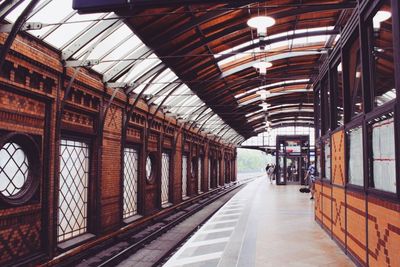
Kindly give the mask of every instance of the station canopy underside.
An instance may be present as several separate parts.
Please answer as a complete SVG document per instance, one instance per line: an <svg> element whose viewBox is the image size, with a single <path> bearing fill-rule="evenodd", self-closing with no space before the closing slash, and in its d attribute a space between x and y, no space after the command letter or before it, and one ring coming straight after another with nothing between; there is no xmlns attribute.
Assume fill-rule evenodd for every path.
<svg viewBox="0 0 400 267"><path fill-rule="evenodd" d="M88 66L103 76L103 82L110 87L123 88L130 97L143 97L148 104L161 105L163 112L194 125L201 130L221 137L227 141L238 144L271 128L293 126L314 127L313 80L318 73L318 65L338 40L340 29L344 26L356 4L354 0L319 1L309 0L251 1L214 1L210 4L201 4L182 1L175 5L164 5L158 1L147 1L146 5L135 5L130 8L117 9L112 12L81 14L72 9L72 0L40 0L27 18L26 25L37 25L35 30L24 29L29 33L60 50L66 67ZM30 1L4 1L0 2L9 12L6 17L7 22L14 23ZM267 16L275 19L275 24L267 28L265 36L247 24L248 20L257 16ZM257 62L267 62L272 64L264 75L252 66Z"/></svg>

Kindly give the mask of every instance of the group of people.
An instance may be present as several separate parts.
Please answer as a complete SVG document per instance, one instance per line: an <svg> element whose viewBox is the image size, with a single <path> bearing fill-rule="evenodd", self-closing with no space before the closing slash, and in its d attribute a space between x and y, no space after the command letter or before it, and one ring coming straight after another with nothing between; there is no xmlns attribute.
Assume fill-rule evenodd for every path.
<svg viewBox="0 0 400 267"><path fill-rule="evenodd" d="M310 200L314 199L315 185L314 187L315 179L315 167L314 162L311 162L311 163L308 168L307 171L305 178L305 181L308 185L311 195ZM272 181L275 180L276 176L276 171L277 171L274 164L267 164L266 169L267 175L269 179L271 184L272 184Z"/></svg>
<svg viewBox="0 0 400 267"><path fill-rule="evenodd" d="M272 184L272 181L275 180L276 170L275 165L271 164L267 164L266 169L267 174L271 184Z"/></svg>

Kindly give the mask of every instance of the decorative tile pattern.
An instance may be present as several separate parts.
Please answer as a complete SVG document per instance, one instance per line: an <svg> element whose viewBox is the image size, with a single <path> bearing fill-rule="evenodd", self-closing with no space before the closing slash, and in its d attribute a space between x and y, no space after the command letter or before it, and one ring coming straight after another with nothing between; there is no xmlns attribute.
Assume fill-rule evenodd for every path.
<svg viewBox="0 0 400 267"><path fill-rule="evenodd" d="M329 186L325 184L323 184L323 194L320 195L323 197L322 203L323 201L323 208L322 206L323 216L323 224L330 233L332 225L331 214L332 210L331 209L332 198L331 197L331 192L332 188Z"/></svg>
<svg viewBox="0 0 400 267"><path fill-rule="evenodd" d="M124 194L123 219L137 214L137 203L138 181L138 176L139 156L138 151L134 149L130 148L125 148L124 151Z"/></svg>
<svg viewBox="0 0 400 267"><path fill-rule="evenodd" d="M60 242L82 234L87 231L87 213L89 162L89 149L86 143L68 140L61 140L60 168L59 197L58 231L58 241Z"/></svg>
<svg viewBox="0 0 400 267"><path fill-rule="evenodd" d="M339 240L342 244L344 247L345 241L346 230L345 227L345 194L344 189L335 187L333 187L332 190L332 229L334 237Z"/></svg>
<svg viewBox="0 0 400 267"><path fill-rule="evenodd" d="M39 252L41 248L41 242L40 238L41 228L40 212L38 210L34 210L34 212L20 217L11 217L7 219L3 219L0 228L0 267L4 264L18 260L23 257L31 255L36 252Z"/></svg>
<svg viewBox="0 0 400 267"><path fill-rule="evenodd" d="M317 181L315 184L315 192L314 196L315 208L315 217L318 221L322 223L323 212L322 211L323 206L322 205L322 185Z"/></svg>
<svg viewBox="0 0 400 267"><path fill-rule="evenodd" d="M347 207L346 211L347 213L346 217L347 223L347 241L348 251L359 261L364 264L366 263L366 218L365 199L362 195L352 192L347 192Z"/></svg>
<svg viewBox="0 0 400 267"><path fill-rule="evenodd" d="M340 131L332 135L332 141L331 139L332 149L332 183L338 185L344 185L345 183L345 176L344 178L345 172L344 173L345 163L345 157L344 152L345 154L344 137L344 131Z"/></svg>
<svg viewBox="0 0 400 267"><path fill-rule="evenodd" d="M368 205L369 214L368 217L368 240L369 260L370 266L400 266L399 247L400 249L400 217L397 211L383 207L377 203L370 203Z"/></svg>

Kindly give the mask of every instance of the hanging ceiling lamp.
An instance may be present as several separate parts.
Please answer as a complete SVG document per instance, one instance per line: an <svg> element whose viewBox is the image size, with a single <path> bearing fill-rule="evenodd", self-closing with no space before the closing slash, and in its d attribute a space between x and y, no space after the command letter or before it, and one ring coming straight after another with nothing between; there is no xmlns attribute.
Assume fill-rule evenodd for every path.
<svg viewBox="0 0 400 267"><path fill-rule="evenodd" d="M268 68L272 67L272 63L264 60L262 60L253 64L253 67L258 70L261 75L266 75L267 71Z"/></svg>
<svg viewBox="0 0 400 267"><path fill-rule="evenodd" d="M258 106L262 107L263 111L267 111L269 106L271 106L267 103L264 102Z"/></svg>
<svg viewBox="0 0 400 267"><path fill-rule="evenodd" d="M255 93L259 95L260 95L261 100L264 101L266 100L267 96L271 95L270 94L270 92L265 90L260 90Z"/></svg>
<svg viewBox="0 0 400 267"><path fill-rule="evenodd" d="M273 17L265 16L255 16L257 17L250 18L247 22L248 26L257 29L257 33L259 38L263 39L266 37L267 33L267 28L273 26L275 23L275 19L271 18Z"/></svg>

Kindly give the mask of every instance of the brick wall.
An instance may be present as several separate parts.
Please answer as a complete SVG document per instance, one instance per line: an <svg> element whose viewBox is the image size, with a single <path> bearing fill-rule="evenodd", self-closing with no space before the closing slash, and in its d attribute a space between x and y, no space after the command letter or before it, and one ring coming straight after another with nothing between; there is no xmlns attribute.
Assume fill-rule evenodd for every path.
<svg viewBox="0 0 400 267"><path fill-rule="evenodd" d="M13 206L0 201L0 265L16 263L20 261L31 262L37 255L40 261L48 260L69 249L59 249L57 241L59 182L59 150L60 138L71 137L84 140L90 145L90 167L88 201L88 232L95 235L94 239L104 236L126 225L122 218L123 179L122 174L123 159L122 152L125 143L137 148L140 156L138 195L139 213L145 216L160 210L160 196L161 154L164 149L171 153L170 200L175 204L182 202L182 153L186 153L188 157L189 194L197 195L197 177L191 177L190 170L191 158L200 156L204 158L203 173L203 189L208 185L208 161L209 145L223 160L225 152L234 155L235 147L208 139L203 133L180 124L174 119L166 117L158 111L151 126L148 122L156 110L148 107L144 101L139 101L131 117L125 121L128 106L134 102L120 91L105 114L113 90L104 86L100 75L90 70L82 68L74 81L69 95L64 99L65 90L74 71L73 69L65 69L65 76L59 52L22 33L15 41L0 74L0 140L10 133L23 133L33 137L39 148L39 153L35 156L40 162L41 171L35 178L39 181L39 186L32 199L27 202ZM145 179L145 159L149 152L158 155L154 182L148 183ZM224 176L224 166L221 160L221 180ZM4 42L6 35L0 33L0 43Z"/></svg>
<svg viewBox="0 0 400 267"><path fill-rule="evenodd" d="M364 191L355 189L351 187L345 187L345 154L344 131L338 131L332 135L331 139L332 149L332 185L327 184L318 180L316 184L315 215L316 221L320 223L322 227L329 231L332 229L332 237L336 240L338 245L349 254L352 259L359 265L364 266L400 266L400 256L399 252L400 244L400 204L377 196L369 195L367 196ZM327 215L332 208L332 216ZM331 191L332 197L328 197Z"/></svg>

